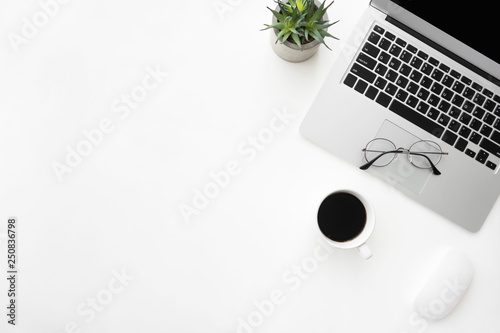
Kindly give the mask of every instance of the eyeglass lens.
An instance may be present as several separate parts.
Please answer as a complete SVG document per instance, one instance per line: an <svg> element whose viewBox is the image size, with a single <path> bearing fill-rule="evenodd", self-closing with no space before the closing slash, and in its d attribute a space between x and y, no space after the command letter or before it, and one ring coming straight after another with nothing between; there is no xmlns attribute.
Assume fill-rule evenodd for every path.
<svg viewBox="0 0 500 333"><path fill-rule="evenodd" d="M396 146L390 140L379 138L381 139L375 139L371 141L367 144L365 152L364 151L366 162L370 161L378 157L382 153L396 150ZM379 167L385 166L389 164L393 161L397 154L391 153L387 153L376 160L372 165Z"/></svg>
<svg viewBox="0 0 500 333"><path fill-rule="evenodd" d="M412 145L409 149L410 155L409 153L408 157L411 163L417 167L426 169L431 167L429 160L436 166L440 161L442 156L442 151L440 147L437 143L430 141L418 141ZM416 154L424 154L427 158L421 155Z"/></svg>

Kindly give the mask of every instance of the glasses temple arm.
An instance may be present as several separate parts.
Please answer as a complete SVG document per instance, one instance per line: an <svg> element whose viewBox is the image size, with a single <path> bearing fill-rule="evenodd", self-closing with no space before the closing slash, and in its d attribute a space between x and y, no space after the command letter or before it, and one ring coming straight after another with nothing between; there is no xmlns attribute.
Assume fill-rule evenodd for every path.
<svg viewBox="0 0 500 333"><path fill-rule="evenodd" d="M387 154L394 153L392 154L401 153L403 152L399 150L394 150L392 151L387 151L380 154L376 157L366 163L361 166L360 167L361 170L366 170L381 157Z"/></svg>
<svg viewBox="0 0 500 333"><path fill-rule="evenodd" d="M441 173L436 167L432 161L431 161L429 157L424 154L417 153L411 152L409 152L409 154L414 155L425 157L430 164L433 172L433 174L437 175L441 175Z"/></svg>

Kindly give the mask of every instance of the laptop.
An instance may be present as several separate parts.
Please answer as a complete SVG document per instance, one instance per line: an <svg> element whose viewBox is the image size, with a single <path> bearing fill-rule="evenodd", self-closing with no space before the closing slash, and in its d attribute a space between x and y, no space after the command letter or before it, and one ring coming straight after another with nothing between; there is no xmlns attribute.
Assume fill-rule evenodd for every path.
<svg viewBox="0 0 500 333"><path fill-rule="evenodd" d="M411 0L372 0L348 40L344 42L337 59L303 121L300 128L302 135L316 144L357 167L364 166L366 172L395 187L407 196L469 231L476 232L482 227L500 193L500 53L495 41L497 19L494 4L463 4L447 0L438 4ZM438 173L417 163L431 161L431 157ZM368 161L379 155L377 162L366 166Z"/></svg>

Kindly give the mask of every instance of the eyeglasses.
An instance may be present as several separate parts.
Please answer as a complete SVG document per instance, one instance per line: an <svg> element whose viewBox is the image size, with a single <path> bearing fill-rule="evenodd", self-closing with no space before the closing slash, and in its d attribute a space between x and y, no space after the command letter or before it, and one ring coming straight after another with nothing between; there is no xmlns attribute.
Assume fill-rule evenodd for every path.
<svg viewBox="0 0 500 333"><path fill-rule="evenodd" d="M382 167L388 165L396 158L398 154L406 154L411 164L420 169L431 169L434 175L440 175L441 173L436 167L443 155L448 155L448 152L443 152L440 146L435 142L427 140L418 141L411 145L408 149L402 148L396 148L396 145L390 140L383 138L377 138L368 142L365 148L362 149L365 159L368 162L364 164L359 169L366 170L371 166Z"/></svg>

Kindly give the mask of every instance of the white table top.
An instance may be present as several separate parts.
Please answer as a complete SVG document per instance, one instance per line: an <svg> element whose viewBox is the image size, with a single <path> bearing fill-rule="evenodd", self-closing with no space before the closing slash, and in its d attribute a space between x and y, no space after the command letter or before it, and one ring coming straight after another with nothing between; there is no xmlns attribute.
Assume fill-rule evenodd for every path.
<svg viewBox="0 0 500 333"><path fill-rule="evenodd" d="M203 1L45 0L40 1L9 1L0 3L2 39L0 43L0 83L3 94L0 103L0 186L1 270L6 272L6 239L7 217L18 217L18 266L17 327L7 325L5 306L1 314L0 332L315 332L474 332L498 332L500 303L500 200L495 206L482 229L473 235L413 202L388 185L347 164L304 139L297 130L318 89L368 1L337 0L328 13L332 20L341 19L330 31L342 41L327 40L332 52L323 47L310 61L294 65L280 60L270 48L268 31L259 31L272 17L266 6L274 6L273 1L214 0ZM375 208L378 223L368 244L375 255L366 262L353 251L324 252L315 221L318 206L327 194L344 187L365 193ZM438 256L449 247L460 250L472 260L475 270L474 280L461 303L449 316L438 322L414 322L412 302ZM0 304L7 304L7 280L1 279ZM198 192L210 193L204 200Z"/></svg>

